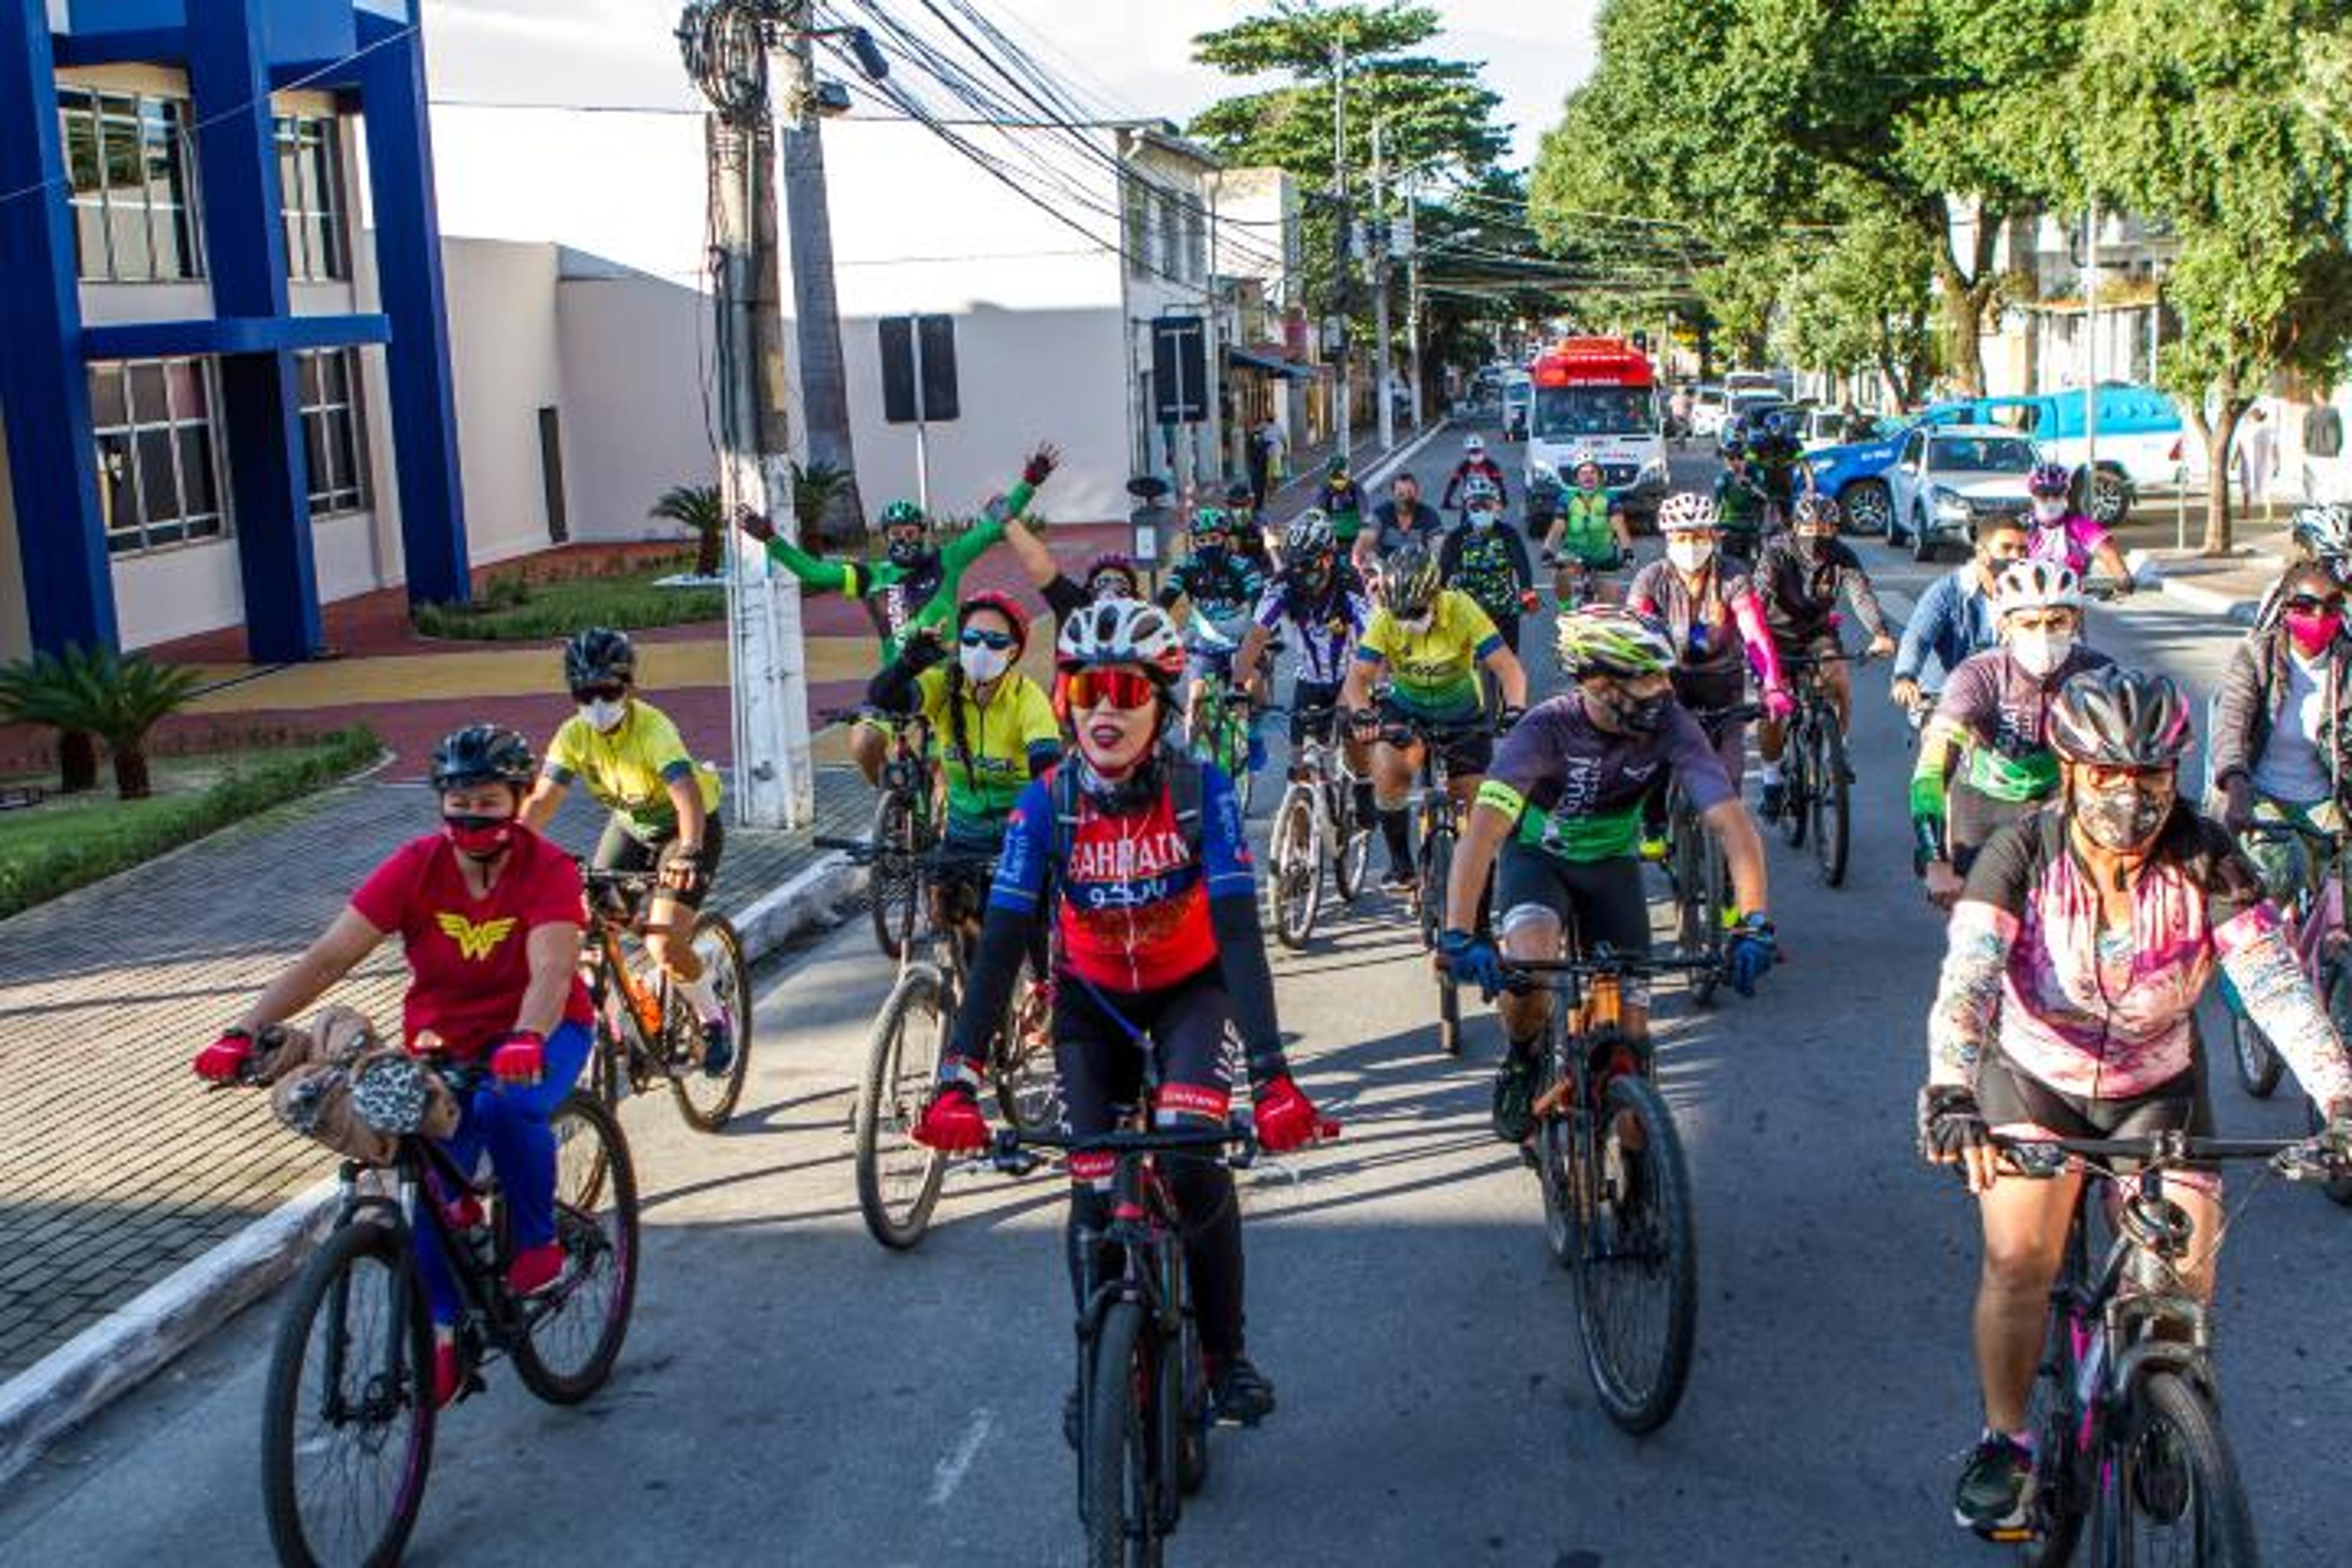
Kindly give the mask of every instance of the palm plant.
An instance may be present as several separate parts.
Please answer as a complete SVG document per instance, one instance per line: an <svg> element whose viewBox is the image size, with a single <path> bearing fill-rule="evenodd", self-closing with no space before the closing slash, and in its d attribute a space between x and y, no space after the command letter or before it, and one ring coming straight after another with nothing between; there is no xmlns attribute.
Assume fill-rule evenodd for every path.
<svg viewBox="0 0 2352 1568"><path fill-rule="evenodd" d="M697 543L695 574L708 578L719 574L723 546L726 515L719 488L709 485L678 485L666 490L650 510L647 516L674 522L694 534Z"/></svg>
<svg viewBox="0 0 2352 1568"><path fill-rule="evenodd" d="M194 668L160 664L143 654L123 655L110 648L88 649L75 644L42 666L33 686L41 720L64 731L78 731L102 740L110 754L118 797L124 800L144 799L152 793L146 739L155 725L192 697L203 679Z"/></svg>
<svg viewBox="0 0 2352 1568"><path fill-rule="evenodd" d="M46 651L37 651L29 658L0 665L0 722L22 722L53 729L57 731L60 794L85 793L96 787L98 773L98 740L89 730L70 723L60 697L65 685L58 658Z"/></svg>
<svg viewBox="0 0 2352 1568"><path fill-rule="evenodd" d="M852 491L854 477L849 469L814 458L806 464L790 462L793 511L799 524L799 536L805 541L822 538L822 523L837 499Z"/></svg>

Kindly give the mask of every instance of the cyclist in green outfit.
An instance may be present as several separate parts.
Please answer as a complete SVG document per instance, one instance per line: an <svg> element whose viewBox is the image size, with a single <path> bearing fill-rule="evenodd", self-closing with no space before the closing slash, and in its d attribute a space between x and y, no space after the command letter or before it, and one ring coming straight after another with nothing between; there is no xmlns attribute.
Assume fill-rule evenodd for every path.
<svg viewBox="0 0 2352 1568"><path fill-rule="evenodd" d="M1316 505L1328 519L1341 560L1349 559L1362 523L1363 501L1361 489L1349 472L1346 455L1334 452L1327 461L1327 477Z"/></svg>
<svg viewBox="0 0 2352 1568"><path fill-rule="evenodd" d="M1020 481L964 533L941 546L931 538L929 521L917 504L900 500L885 506L880 520L887 544L885 556L861 563L834 561L813 555L777 533L772 520L753 513L740 521L744 531L764 544L770 556L806 585L835 591L863 603L880 639L882 662L897 661L909 635L917 629L944 630L953 617L962 578L970 565L1012 531L1024 530L1019 520L1035 493L1058 464L1058 453L1043 444L1026 460ZM851 752L869 784L878 784L889 747L890 726L878 720L861 721L851 732Z"/></svg>
<svg viewBox="0 0 2352 1568"><path fill-rule="evenodd" d="M1618 596L1613 584L1605 584L1599 574L1617 571L1632 559L1633 541L1622 501L1603 485L1601 466L1590 457L1580 457L1570 469L1574 488L1560 492L1555 517L1542 542L1543 563L1555 568L1554 590L1563 609L1572 608L1572 578L1581 575L1588 579L1592 598L1613 603Z"/></svg>
<svg viewBox="0 0 2352 1568"><path fill-rule="evenodd" d="M1751 467L1745 440L1735 435L1725 438L1722 450L1725 468L1714 483L1714 500L1726 552L1753 563L1760 548L1768 495L1762 481Z"/></svg>

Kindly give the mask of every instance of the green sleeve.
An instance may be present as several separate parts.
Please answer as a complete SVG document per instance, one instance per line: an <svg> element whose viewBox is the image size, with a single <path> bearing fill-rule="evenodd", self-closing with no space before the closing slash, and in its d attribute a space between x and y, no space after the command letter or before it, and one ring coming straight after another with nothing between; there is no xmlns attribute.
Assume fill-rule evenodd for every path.
<svg viewBox="0 0 2352 1568"><path fill-rule="evenodd" d="M838 591L848 596L857 596L859 573L855 565L823 559L810 554L780 535L767 542L766 549L771 559L782 565L803 583L814 587Z"/></svg>
<svg viewBox="0 0 2352 1568"><path fill-rule="evenodd" d="M963 573L972 562L1003 539L1006 525L1001 518L986 517L978 521L967 531L946 545L940 552L947 583L951 592ZM1008 506L1005 516L1017 515L1017 510Z"/></svg>

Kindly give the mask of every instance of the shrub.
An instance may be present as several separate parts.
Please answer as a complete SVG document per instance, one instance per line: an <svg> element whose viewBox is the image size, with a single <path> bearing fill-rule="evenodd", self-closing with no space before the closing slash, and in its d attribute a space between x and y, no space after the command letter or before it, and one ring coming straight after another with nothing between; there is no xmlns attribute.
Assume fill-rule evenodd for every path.
<svg viewBox="0 0 2352 1568"><path fill-rule="evenodd" d="M84 731L104 742L110 754L118 795L124 800L144 799L152 790L146 739L156 723L188 701L201 684L202 677L191 668L162 665L142 654L123 655L110 648L89 649L71 644L60 658L34 663L29 699L34 710L62 731Z"/></svg>

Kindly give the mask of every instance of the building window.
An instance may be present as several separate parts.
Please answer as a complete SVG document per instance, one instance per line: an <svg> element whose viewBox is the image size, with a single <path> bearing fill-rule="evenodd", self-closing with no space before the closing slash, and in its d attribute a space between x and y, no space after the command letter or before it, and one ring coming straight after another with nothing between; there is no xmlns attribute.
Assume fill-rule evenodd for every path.
<svg viewBox="0 0 2352 1568"><path fill-rule="evenodd" d="M1139 279L1148 274L1152 237L1150 188L1139 177L1130 173L1124 182L1124 238L1129 276Z"/></svg>
<svg viewBox="0 0 2352 1568"><path fill-rule="evenodd" d="M360 401L358 350L347 348L299 353L296 355L307 461L310 508L314 518L362 510L367 504L364 434Z"/></svg>
<svg viewBox="0 0 2352 1568"><path fill-rule="evenodd" d="M225 535L227 530L214 411L218 403L211 362L200 358L92 363L89 372L101 514L110 552L127 554Z"/></svg>
<svg viewBox="0 0 2352 1568"><path fill-rule="evenodd" d="M172 281L200 277L184 102L174 99L60 88L58 92L79 279L100 282Z"/></svg>
<svg viewBox="0 0 2352 1568"><path fill-rule="evenodd" d="M289 277L300 281L342 280L350 276L341 223L343 208L337 121L329 117L294 116L274 121Z"/></svg>

